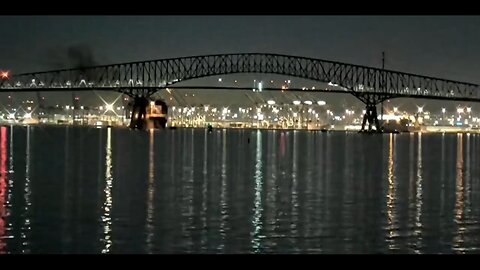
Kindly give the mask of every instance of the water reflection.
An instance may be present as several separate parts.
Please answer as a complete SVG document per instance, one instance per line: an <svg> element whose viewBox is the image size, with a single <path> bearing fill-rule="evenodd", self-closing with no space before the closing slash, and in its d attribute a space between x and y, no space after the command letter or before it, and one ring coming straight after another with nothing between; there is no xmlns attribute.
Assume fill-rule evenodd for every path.
<svg viewBox="0 0 480 270"><path fill-rule="evenodd" d="M253 252L261 252L261 232L263 224L262 223L262 214L263 210L262 203L263 168L262 153L263 148L262 145L262 131L257 131L256 145L255 168L255 173L254 177L255 185L255 195L253 213L254 211L252 225L253 225L252 240L251 240Z"/></svg>
<svg viewBox="0 0 480 270"><path fill-rule="evenodd" d="M8 194L8 187L7 183L8 179L7 172L7 142L6 133L7 135L6 127L1 127L0 130L0 254L7 253L6 247L7 231L8 203L7 192Z"/></svg>
<svg viewBox="0 0 480 270"><path fill-rule="evenodd" d="M225 253L425 253L479 252L480 243L480 191L479 187L480 171L476 166L478 135L387 134L378 136L366 136L350 133L329 133L294 131L269 131L217 130L209 133L204 130L192 129L144 133L109 128L87 133L80 128L57 129L51 135L66 143L47 145L33 127L14 127L16 140L8 139L8 128L0 130L0 252L33 252L138 253L188 253L192 252ZM16 149L15 165L11 154L8 149ZM39 155L50 147L53 155ZM80 137L87 146L77 146ZM28 234L27 216L32 228ZM22 243L29 244L22 251Z"/></svg>
<svg viewBox="0 0 480 270"><path fill-rule="evenodd" d="M394 153L395 151L395 147L396 135L390 133L389 137L388 164L388 182L387 205L387 225L388 223L387 229L388 233L387 237L387 241L389 245L389 249L393 250L398 248L396 244L396 239L399 235L397 229L398 229L397 212L396 206L397 202L396 185L395 181L396 181L394 166L395 162L395 157Z"/></svg>
<svg viewBox="0 0 480 270"><path fill-rule="evenodd" d="M457 134L457 156L456 165L455 196L455 207L454 220L457 228L453 239L453 249L460 253L464 253L465 249L463 246L465 240L464 235L466 228L464 224L465 205L464 186L465 185L464 178L464 151L463 134Z"/></svg>
<svg viewBox="0 0 480 270"><path fill-rule="evenodd" d="M227 142L226 133L226 129L223 129L222 134L222 149L221 172L221 182L220 205L221 216L220 225L220 233L222 242L219 248L222 252L225 248L225 243L227 231L227 224L229 215L228 214L227 193L227 148L226 144ZM193 146L193 141L192 144Z"/></svg>
<svg viewBox="0 0 480 270"><path fill-rule="evenodd" d="M420 253L422 248L423 239L422 232L423 227L422 220L423 193L422 180L423 182L422 175L422 133L418 133L417 152L417 170L416 181L415 186L416 184L416 188L415 195L416 193L415 214L416 212L415 219L415 224L414 235L417 240L416 246L414 248L415 253Z"/></svg>
<svg viewBox="0 0 480 270"><path fill-rule="evenodd" d="M30 243L31 221L30 219L31 215L30 210L31 212L31 195L30 170L31 157L30 148L31 147L30 140L30 135L31 127L27 125L26 132L26 144L25 173L24 196L25 203L24 212L24 221L21 229L22 249L22 253L30 253Z"/></svg>
<svg viewBox="0 0 480 270"><path fill-rule="evenodd" d="M103 241L104 246L101 253L109 253L111 248L112 242L112 222L111 213L113 200L112 195L112 182L113 184L112 167L113 165L112 158L111 133L112 129L107 127L106 157L105 158L106 163L105 168L105 180L106 182L104 190L104 194L105 200L103 206L102 222L103 224Z"/></svg>
<svg viewBox="0 0 480 270"><path fill-rule="evenodd" d="M154 157L155 159L154 150L154 138L155 134L152 128L149 132L149 154L148 177L147 201L147 215L146 226L147 236L146 241L147 249L147 253L152 253L153 244L154 228L153 219L155 207L153 202L155 189L154 188L154 178L155 180L154 174L155 166Z"/></svg>

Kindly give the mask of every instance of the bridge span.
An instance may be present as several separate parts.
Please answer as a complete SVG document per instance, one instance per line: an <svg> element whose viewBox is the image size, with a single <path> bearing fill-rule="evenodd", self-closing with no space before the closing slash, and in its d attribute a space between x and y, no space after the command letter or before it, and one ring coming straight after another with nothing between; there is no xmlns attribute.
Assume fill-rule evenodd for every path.
<svg viewBox="0 0 480 270"><path fill-rule="evenodd" d="M371 67L319 59L287 55L264 53L237 53L231 54L203 55L115 64L89 67L19 74L15 74L11 77L3 76L0 80L0 92L49 91L86 91L97 90L116 91L134 97L135 102L133 111L145 104L144 100L156 92L168 88L181 88L175 84L186 81L212 76L241 73L252 73L275 74L305 79L325 83L337 87L337 90L305 90L316 91L346 93L353 95L365 104L366 108L362 126L363 131L367 122L369 131L374 124L378 132L380 130L377 114L376 105L388 99L403 97L465 101L480 101L480 87L476 84ZM213 89L216 87L187 87L200 89L205 88ZM243 89L245 88L224 87L222 89ZM132 113L132 121L138 121L142 119L135 119ZM281 90L273 88L268 90Z"/></svg>

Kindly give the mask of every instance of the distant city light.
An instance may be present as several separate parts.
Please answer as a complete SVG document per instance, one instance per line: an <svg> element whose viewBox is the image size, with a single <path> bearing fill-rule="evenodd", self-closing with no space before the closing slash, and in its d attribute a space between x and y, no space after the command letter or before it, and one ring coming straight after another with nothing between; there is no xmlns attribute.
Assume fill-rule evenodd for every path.
<svg viewBox="0 0 480 270"><path fill-rule="evenodd" d="M9 77L9 71L1 71L0 73L0 77L3 79L8 79Z"/></svg>
<svg viewBox="0 0 480 270"><path fill-rule="evenodd" d="M219 78L218 81L221 82L222 82L222 78Z"/></svg>
<svg viewBox="0 0 480 270"><path fill-rule="evenodd" d="M312 101L306 100L308 101L304 101L304 103L308 105L312 105Z"/></svg>
<svg viewBox="0 0 480 270"><path fill-rule="evenodd" d="M296 105L300 105L301 103L301 101L297 100L293 101L293 104Z"/></svg>
<svg viewBox="0 0 480 270"><path fill-rule="evenodd" d="M275 101L273 100L269 100L268 99L267 104L272 105L276 104L275 103Z"/></svg>
<svg viewBox="0 0 480 270"><path fill-rule="evenodd" d="M322 100L318 101L317 100L317 104L321 106L327 105L326 104L326 102Z"/></svg>

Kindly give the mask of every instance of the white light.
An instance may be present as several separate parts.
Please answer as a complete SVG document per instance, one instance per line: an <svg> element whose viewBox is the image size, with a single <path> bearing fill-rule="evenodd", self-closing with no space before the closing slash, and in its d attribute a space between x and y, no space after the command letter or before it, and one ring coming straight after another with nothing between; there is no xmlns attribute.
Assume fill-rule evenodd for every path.
<svg viewBox="0 0 480 270"><path fill-rule="evenodd" d="M286 81L288 82L289 85L291 82L291 80Z"/></svg>
<svg viewBox="0 0 480 270"><path fill-rule="evenodd" d="M224 115L228 113L228 108L223 108L222 113Z"/></svg>
<svg viewBox="0 0 480 270"><path fill-rule="evenodd" d="M317 104L321 106L327 105L326 104L326 102L322 100L318 101L317 100Z"/></svg>
<svg viewBox="0 0 480 270"><path fill-rule="evenodd" d="M446 108L442 108L442 113L445 113L446 112Z"/></svg>
<svg viewBox="0 0 480 270"><path fill-rule="evenodd" d="M65 106L67 111L68 110L70 109L70 106L68 105Z"/></svg>
<svg viewBox="0 0 480 270"><path fill-rule="evenodd" d="M308 101L304 101L304 103L308 105L312 105L312 101L306 100Z"/></svg>
<svg viewBox="0 0 480 270"><path fill-rule="evenodd" d="M26 113L24 116L24 118L28 119L31 118L31 113Z"/></svg>
<svg viewBox="0 0 480 270"><path fill-rule="evenodd" d="M10 118L15 118L15 113L11 113L7 116Z"/></svg>
<svg viewBox="0 0 480 270"><path fill-rule="evenodd" d="M301 103L301 101L296 100L292 102L294 103L292 104L296 105L300 105Z"/></svg>
<svg viewBox="0 0 480 270"><path fill-rule="evenodd" d="M268 99L267 104L272 105L276 104L275 103L275 101L273 100L269 100Z"/></svg>
<svg viewBox="0 0 480 270"><path fill-rule="evenodd" d="M471 107L467 107L467 112L470 113L471 111Z"/></svg>
<svg viewBox="0 0 480 270"><path fill-rule="evenodd" d="M113 104L107 104L106 106L106 110L109 111L109 110L113 110Z"/></svg>
<svg viewBox="0 0 480 270"><path fill-rule="evenodd" d="M423 112L423 107L418 107L418 111L419 113Z"/></svg>
<svg viewBox="0 0 480 270"><path fill-rule="evenodd" d="M103 110L103 106L100 106L99 109L102 110Z"/></svg>
<svg viewBox="0 0 480 270"><path fill-rule="evenodd" d="M84 107L84 106L80 106L80 107L83 111Z"/></svg>
<svg viewBox="0 0 480 270"><path fill-rule="evenodd" d="M150 105L153 106L155 105L155 102L154 101L150 101Z"/></svg>
<svg viewBox="0 0 480 270"><path fill-rule="evenodd" d="M457 113L459 113L459 114L464 112L464 109L462 108L457 108Z"/></svg>
<svg viewBox="0 0 480 270"><path fill-rule="evenodd" d="M218 81L221 82L222 82L222 78L219 78Z"/></svg>
<svg viewBox="0 0 480 270"><path fill-rule="evenodd" d="M393 108L394 112L397 112L399 110L397 109L399 108L395 107Z"/></svg>
<svg viewBox="0 0 480 270"><path fill-rule="evenodd" d="M297 113L293 113L293 117L297 117Z"/></svg>
<svg viewBox="0 0 480 270"><path fill-rule="evenodd" d="M260 81L258 85L259 91L260 92L261 92L263 88L263 83L261 82Z"/></svg>

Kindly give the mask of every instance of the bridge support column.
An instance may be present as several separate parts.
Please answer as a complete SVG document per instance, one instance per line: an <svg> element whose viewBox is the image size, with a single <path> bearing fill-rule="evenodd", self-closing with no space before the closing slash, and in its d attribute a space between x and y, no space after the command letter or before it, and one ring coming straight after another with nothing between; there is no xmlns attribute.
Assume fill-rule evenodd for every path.
<svg viewBox="0 0 480 270"><path fill-rule="evenodd" d="M375 104L369 104L367 103L365 112L362 123L361 132L372 132L372 125L375 125L376 130L374 131L378 132L382 132L379 122L378 118L377 109ZM365 126L368 121L368 130L365 129Z"/></svg>
<svg viewBox="0 0 480 270"><path fill-rule="evenodd" d="M136 129L143 130L146 128L146 110L149 103L147 97L141 96L135 96L133 100L131 116L131 119L129 127L132 129Z"/></svg>
<svg viewBox="0 0 480 270"><path fill-rule="evenodd" d="M386 100L396 97L394 95L383 93L366 93L356 92L352 94L363 102L366 106L365 114L364 114L361 128L360 132L376 132L380 133L383 132L378 118L377 109L377 104L379 104ZM365 127L368 121L368 129ZM375 130L371 128L374 126Z"/></svg>

